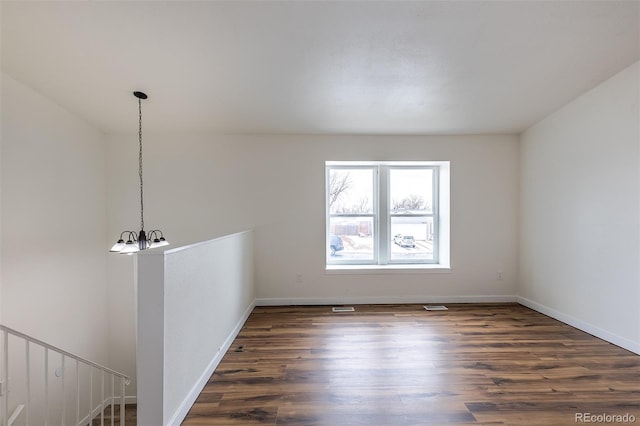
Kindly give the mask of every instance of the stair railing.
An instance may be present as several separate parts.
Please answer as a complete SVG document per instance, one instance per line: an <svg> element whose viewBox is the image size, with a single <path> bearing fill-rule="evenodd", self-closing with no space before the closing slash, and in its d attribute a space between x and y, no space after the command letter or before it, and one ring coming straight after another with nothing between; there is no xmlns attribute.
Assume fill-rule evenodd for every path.
<svg viewBox="0 0 640 426"><path fill-rule="evenodd" d="M105 425L105 410L110 404L110 424L114 426L115 418L114 411L115 401L119 396L120 426L125 426L125 388L130 382L130 378L123 374L0 324L2 348L0 352L0 399L3 407L0 426L11 426L15 423L29 425L37 423L45 426L54 425L62 425L91 426L100 415L100 426ZM44 383L43 398L34 403L32 384L33 380L32 363L33 353L32 348L34 346L41 348L44 362L38 366L44 370ZM50 371L50 353L57 354L61 366L55 370L55 376L60 378L59 394L56 401L61 401L55 421L50 419L50 403L51 399L49 379ZM9 396L13 388L18 387L17 383L9 383L9 379L14 380L10 375L10 362L24 368L23 403L14 403L15 407L10 415ZM9 336L24 341L24 355L20 361L12 358L20 349L9 351ZM75 364L75 386L69 386L65 379L68 364ZM88 370L88 386L81 387L81 369ZM81 398L83 390L88 393L88 405L81 408ZM99 404L94 404L94 389L99 386ZM69 404L71 387L75 390L75 403ZM105 396L105 377L107 386L110 390L110 395ZM116 395L116 381L119 385L119 395ZM67 413L70 408L75 409L75 413ZM100 382L94 384L94 375ZM87 416L79 417L87 411ZM39 418L35 419L37 409ZM20 418L24 412L24 419Z"/></svg>

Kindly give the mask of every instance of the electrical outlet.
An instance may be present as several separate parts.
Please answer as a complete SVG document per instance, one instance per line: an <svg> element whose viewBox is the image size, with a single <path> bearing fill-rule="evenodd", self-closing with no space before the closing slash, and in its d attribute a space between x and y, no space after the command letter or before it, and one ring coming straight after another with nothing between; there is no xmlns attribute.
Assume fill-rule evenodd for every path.
<svg viewBox="0 0 640 426"><path fill-rule="evenodd" d="M502 279L503 281L503 271L499 270L498 270L496 274L496 279L501 281Z"/></svg>
<svg viewBox="0 0 640 426"><path fill-rule="evenodd" d="M301 274L296 274L296 283L303 283L303 275Z"/></svg>

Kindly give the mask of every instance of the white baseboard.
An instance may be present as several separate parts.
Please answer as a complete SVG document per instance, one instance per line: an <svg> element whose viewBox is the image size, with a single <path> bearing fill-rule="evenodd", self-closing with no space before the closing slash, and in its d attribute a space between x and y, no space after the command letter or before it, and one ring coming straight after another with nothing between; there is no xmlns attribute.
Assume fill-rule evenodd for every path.
<svg viewBox="0 0 640 426"><path fill-rule="evenodd" d="M569 315L563 313L551 308L523 297L518 296L516 301L520 304L562 322L606 341L640 355L640 343L627 339Z"/></svg>
<svg viewBox="0 0 640 426"><path fill-rule="evenodd" d="M194 403L204 388L213 373L230 347L236 337L239 333L255 306L254 300L247 308L219 350L210 362L183 401L178 407L173 415L167 424L179 426L185 418Z"/></svg>
<svg viewBox="0 0 640 426"><path fill-rule="evenodd" d="M518 297L514 295L479 295L477 296L373 296L339 297L297 298L258 298L255 302L255 306L279 306L312 305L377 304L415 304L438 303L517 303Z"/></svg>

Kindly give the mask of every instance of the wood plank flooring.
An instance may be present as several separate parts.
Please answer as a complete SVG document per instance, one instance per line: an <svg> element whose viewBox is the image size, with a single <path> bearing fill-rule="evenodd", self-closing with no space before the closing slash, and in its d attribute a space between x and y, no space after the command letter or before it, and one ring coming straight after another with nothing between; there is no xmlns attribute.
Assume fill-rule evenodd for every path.
<svg viewBox="0 0 640 426"><path fill-rule="evenodd" d="M450 304L448 311L425 311L421 305L357 305L354 313L331 313L330 307L260 307L255 309L187 416L182 425L369 425L498 424L518 425L576 425L576 413L631 415L640 423L640 357L522 306L514 304Z"/></svg>
<svg viewBox="0 0 640 426"><path fill-rule="evenodd" d="M137 420L137 404L125 404L125 426L136 426ZM91 426L111 425L111 407L110 405L104 408L102 417L101 415L96 416L92 421ZM114 426L120 426L120 405L116 404L114 407Z"/></svg>

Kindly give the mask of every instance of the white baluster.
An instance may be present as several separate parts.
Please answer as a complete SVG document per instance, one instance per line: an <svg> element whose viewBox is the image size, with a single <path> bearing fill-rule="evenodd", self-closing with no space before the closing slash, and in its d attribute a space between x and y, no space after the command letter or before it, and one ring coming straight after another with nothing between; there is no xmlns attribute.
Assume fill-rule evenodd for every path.
<svg viewBox="0 0 640 426"><path fill-rule="evenodd" d="M48 348L45 348L44 357L44 364L45 369L44 372L45 378L44 376L45 396L45 401L44 426L48 426L49 408L49 397L48 374L49 376L48 369L49 365L48 358L48 352L49 352Z"/></svg>
<svg viewBox="0 0 640 426"><path fill-rule="evenodd" d="M76 358L75 366L76 364L76 412L75 425L78 425L80 420L80 377L79 362Z"/></svg>
<svg viewBox="0 0 640 426"><path fill-rule="evenodd" d="M90 380L89 393L89 413L88 418L89 416L89 423L88 421L89 426L91 426L92 421L93 405L92 407L93 393L93 369L90 365L89 368L89 376Z"/></svg>
<svg viewBox="0 0 640 426"><path fill-rule="evenodd" d="M104 426L104 408L105 410L104 403L104 371L102 371L101 374L101 412L100 416L101 420L101 426Z"/></svg>
<svg viewBox="0 0 640 426"><path fill-rule="evenodd" d="M120 425L123 426L125 425L125 379L121 377L121 391L120 412L120 416L121 422L120 420Z"/></svg>
<svg viewBox="0 0 640 426"><path fill-rule="evenodd" d="M62 398L62 414L61 425L64 426L66 425L66 399L65 378L66 374L65 359L66 358L64 354L62 354L61 357L62 358L61 363L61 376Z"/></svg>
<svg viewBox="0 0 640 426"><path fill-rule="evenodd" d="M8 396L9 392L8 373L9 369L8 354L8 332L4 331L4 336L3 359L3 371L1 376L4 381L4 416L3 425L7 426L8 424L9 399Z"/></svg>
<svg viewBox="0 0 640 426"><path fill-rule="evenodd" d="M112 373L111 378L111 426L114 426L115 418L114 419L115 393L115 377Z"/></svg>
<svg viewBox="0 0 640 426"><path fill-rule="evenodd" d="M30 342L27 340L25 340L25 348L26 370L26 395L27 399L26 404L26 424L30 426L31 408L31 388L30 384L31 380L30 357Z"/></svg>

